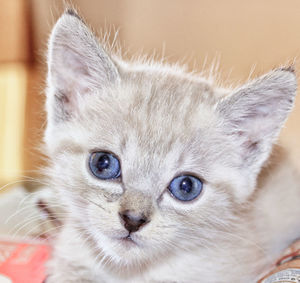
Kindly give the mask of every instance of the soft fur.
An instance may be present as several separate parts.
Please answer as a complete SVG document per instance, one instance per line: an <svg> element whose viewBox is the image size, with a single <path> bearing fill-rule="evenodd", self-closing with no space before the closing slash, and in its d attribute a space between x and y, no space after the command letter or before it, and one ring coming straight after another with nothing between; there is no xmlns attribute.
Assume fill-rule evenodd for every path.
<svg viewBox="0 0 300 283"><path fill-rule="evenodd" d="M254 282L276 258L285 247L300 235L299 214L300 187L297 175L281 153L275 152L276 162L262 171L262 167L267 164L274 143L285 120L292 107L296 91L296 76L291 68L277 69L234 90L225 90L202 78L184 72L178 68L157 63L124 62L119 57L106 53L90 30L74 11L68 11L56 23L49 40L47 102L48 122L45 138L46 147L51 163L47 171L58 197L59 203L65 207L64 224L58 237L52 259L49 263L47 282L215 282ZM92 151L109 151L118 156L121 163L122 175L120 180L99 180L90 173L87 163ZM198 198L190 202L181 202L172 197L167 188L174 177L187 172L197 176L203 180L204 190ZM134 242L121 240L128 235L118 216L120 209L130 209L149 215L151 221L130 236Z"/></svg>

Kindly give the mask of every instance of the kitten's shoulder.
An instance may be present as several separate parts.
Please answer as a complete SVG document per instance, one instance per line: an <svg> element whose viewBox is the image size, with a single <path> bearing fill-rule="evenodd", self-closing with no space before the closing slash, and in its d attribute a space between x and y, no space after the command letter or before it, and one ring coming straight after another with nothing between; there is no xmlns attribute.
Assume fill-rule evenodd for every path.
<svg viewBox="0 0 300 283"><path fill-rule="evenodd" d="M268 187L276 180L279 187L285 186L287 180L294 182L292 187L299 187L300 177L300 171L294 163L290 157L290 152L285 148L279 145L275 145L273 148L272 153L270 157L267 161L259 174L257 184L258 190L261 190L261 188Z"/></svg>
<svg viewBox="0 0 300 283"><path fill-rule="evenodd" d="M253 207L255 225L263 238L267 241L270 240L268 244L272 252L276 252L277 248L279 253L281 249L287 246L295 239L300 236L300 227L299 223L300 207L300 175L299 170L291 160L289 152L281 147L275 146L272 154L266 165L263 169L258 179L258 184L256 193L254 194Z"/></svg>

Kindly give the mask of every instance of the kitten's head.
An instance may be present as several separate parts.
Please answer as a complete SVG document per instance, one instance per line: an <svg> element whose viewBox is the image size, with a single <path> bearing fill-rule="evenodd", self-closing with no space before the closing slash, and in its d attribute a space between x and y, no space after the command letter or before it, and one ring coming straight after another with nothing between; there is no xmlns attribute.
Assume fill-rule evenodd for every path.
<svg viewBox="0 0 300 283"><path fill-rule="evenodd" d="M75 13L65 13L55 25L49 42L47 104L48 122L45 138L49 156L54 163L49 171L63 202L77 226L84 231L103 253L113 262L126 265L142 264L165 255L171 256L177 251L206 247L217 241L222 241L222 231L228 229L236 208L242 205L251 195L255 188L257 176L270 153L272 146L292 106L296 89L296 77L291 69L277 69L233 91L223 91L204 79L187 74L175 68L153 64L136 64L126 63L105 52L92 33Z"/></svg>

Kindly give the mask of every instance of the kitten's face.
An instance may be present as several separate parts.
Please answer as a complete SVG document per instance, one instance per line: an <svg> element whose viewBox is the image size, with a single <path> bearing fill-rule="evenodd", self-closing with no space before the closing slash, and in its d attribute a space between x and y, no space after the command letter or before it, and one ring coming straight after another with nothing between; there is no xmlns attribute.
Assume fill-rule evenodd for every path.
<svg viewBox="0 0 300 283"><path fill-rule="evenodd" d="M272 141L277 134L290 108L295 90L295 77L289 70L278 70L234 92L225 99L219 90L206 81L166 67L146 65L127 65L117 60L112 61L94 39L82 22L72 15L64 15L55 27L50 41L48 89L48 126L45 139L53 162L51 173L55 185L60 191L63 201L75 222L103 252L104 256L116 263L126 265L142 264L176 252L209 246L221 241L233 222L235 211L253 192L257 175L271 148ZM104 161L98 158L103 155L110 160L107 166L120 167L119 173L110 178L104 178L100 173ZM280 106L278 114L269 113ZM131 219L128 225L124 217ZM100 168L99 175L95 170Z"/></svg>
<svg viewBox="0 0 300 283"><path fill-rule="evenodd" d="M192 82L186 79L171 75L165 75L153 73L150 78L148 72L127 74L125 82L111 89L103 96L96 96L85 101L79 118L69 123L67 132L63 131L64 138L55 140L58 150L53 156L57 158L55 175L61 179L59 185L72 213L81 220L82 224L93 237L97 244L116 260L128 262L144 259L163 253L170 252L175 248L192 249L194 245L207 245L208 238L212 237L211 225L214 233L224 224L222 219L224 212L230 209L230 199L234 189L233 178L235 173L231 168L237 161L229 141L222 135L218 116L214 112L213 99L205 100L207 96L214 97L214 91L207 83L199 81ZM120 161L121 173L120 178L103 180L93 175L89 165L89 159L92 152L112 152ZM168 188L172 180L179 175L192 175L200 179L203 184L202 190L198 197L190 201L181 201L172 196ZM125 210L133 210L140 214L146 215L149 222L135 232L130 234L132 241L125 240L129 233L125 228L119 213Z"/></svg>

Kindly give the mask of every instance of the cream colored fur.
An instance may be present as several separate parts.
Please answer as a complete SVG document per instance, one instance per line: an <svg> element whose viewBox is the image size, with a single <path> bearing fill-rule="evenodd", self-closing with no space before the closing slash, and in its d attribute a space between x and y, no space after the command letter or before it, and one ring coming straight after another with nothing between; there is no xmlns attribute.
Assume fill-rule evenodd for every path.
<svg viewBox="0 0 300 283"><path fill-rule="evenodd" d="M81 282L255 282L287 245L300 236L300 183L297 175L285 157L274 150L276 162L267 161L280 130L293 104L296 88L296 79L293 70L288 68L275 70L237 89L224 91L205 79L184 72L177 68L154 63L125 62L111 54L106 53L83 22L72 10L62 16L54 27L49 43L47 104L48 124L45 136L46 149L50 159L48 174L60 204L65 207L64 224L55 244L53 256L48 265L48 283ZM118 156L121 162L122 176L120 181L100 180L91 175L87 165L89 154L95 150L112 152ZM204 188L199 198L189 202L181 202L169 195L168 186L172 179L182 172L192 173L203 180ZM147 210L151 216L151 221L131 236L135 244L121 241L128 234L117 215L122 207L143 211Z"/></svg>

